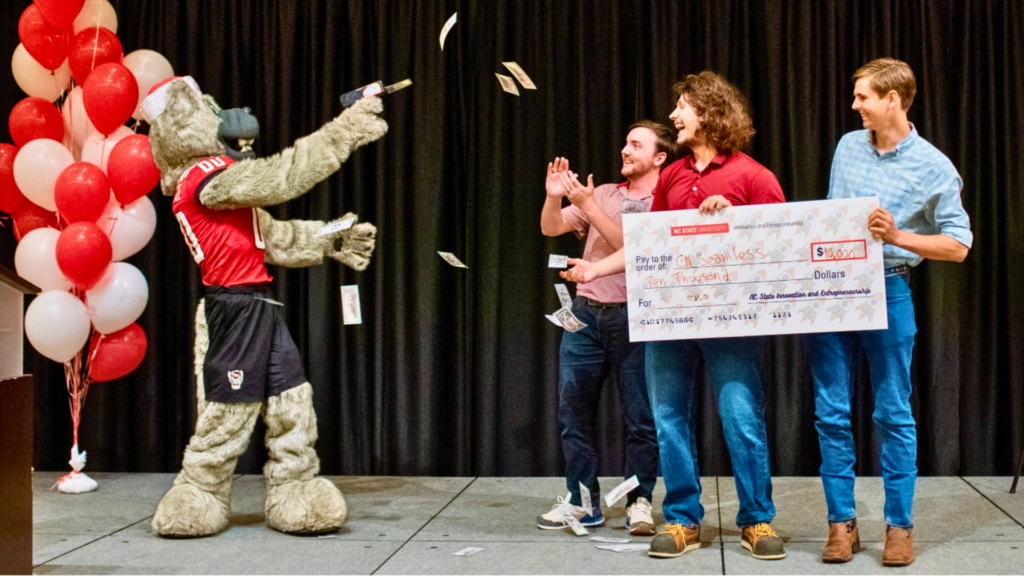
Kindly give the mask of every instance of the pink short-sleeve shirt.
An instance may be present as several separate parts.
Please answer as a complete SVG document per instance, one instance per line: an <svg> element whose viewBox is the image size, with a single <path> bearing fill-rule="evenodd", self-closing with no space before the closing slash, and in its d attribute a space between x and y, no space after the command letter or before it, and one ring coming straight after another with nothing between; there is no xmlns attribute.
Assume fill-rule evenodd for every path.
<svg viewBox="0 0 1024 576"><path fill-rule="evenodd" d="M563 220L573 227L579 237L586 235L587 239L583 259L592 262L597 262L617 251L604 239L596 228L592 226L585 212L573 204L562 209ZM578 284L577 296L586 297L604 303L619 303L626 302L626 282L624 273L619 273L598 279L592 282ZM621 210L628 193L628 183L621 184L605 184L594 189L594 200L600 209L614 222L622 226ZM653 191L640 198L632 199L645 201L650 207Z"/></svg>

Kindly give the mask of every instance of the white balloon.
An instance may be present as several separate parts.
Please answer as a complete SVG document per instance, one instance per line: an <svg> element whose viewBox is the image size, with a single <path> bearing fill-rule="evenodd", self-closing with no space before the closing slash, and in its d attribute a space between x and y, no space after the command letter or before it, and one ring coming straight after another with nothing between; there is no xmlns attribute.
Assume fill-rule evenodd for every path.
<svg viewBox="0 0 1024 576"><path fill-rule="evenodd" d="M159 53L151 50L142 49L133 52L125 56L123 65L134 74L139 88L139 103L132 117L138 120L142 120L141 109L141 103L148 95L150 89L156 84L174 75L173 68L167 59Z"/></svg>
<svg viewBox="0 0 1024 576"><path fill-rule="evenodd" d="M98 166L106 172L108 158L114 146L124 138L136 133L126 126L121 126L107 137L97 131L93 132L86 138L81 150L81 161L93 163L94 165Z"/></svg>
<svg viewBox="0 0 1024 576"><path fill-rule="evenodd" d="M28 340L39 353L52 360L63 363L74 357L84 346L89 337L90 321L84 304L70 293L56 290L44 292L35 298L26 311L25 320L25 330Z"/></svg>
<svg viewBox="0 0 1024 576"><path fill-rule="evenodd" d="M54 73L46 69L31 56L21 43L19 44L12 57L12 71L16 82L21 89L30 96L39 97L51 102L55 101L68 86L71 79L69 65L67 59Z"/></svg>
<svg viewBox="0 0 1024 576"><path fill-rule="evenodd" d="M72 25L75 34L87 28L93 28L97 26L107 29L116 34L117 31L118 21L114 7L106 0L86 0L85 4L74 21Z"/></svg>
<svg viewBox="0 0 1024 576"><path fill-rule="evenodd" d="M92 323L96 330L102 334L108 334L126 327L136 321L144 310L148 301L148 284L142 273L135 267L128 263L118 262L110 265L98 284L87 292L87 306L92 315Z"/></svg>
<svg viewBox="0 0 1024 576"><path fill-rule="evenodd" d="M71 134L74 140L75 146L81 148L89 135L97 131L85 110L83 102L83 90L81 86L76 86L70 93L63 106L62 113L66 133Z"/></svg>
<svg viewBox="0 0 1024 576"><path fill-rule="evenodd" d="M15 253L15 267L18 274L44 291L55 290L66 291L73 286L62 274L57 264L55 253L56 244L61 232L51 228L38 228L25 235L17 246Z"/></svg>
<svg viewBox="0 0 1024 576"><path fill-rule="evenodd" d="M152 202L145 196L132 203L122 207L116 199L112 199L96 223L109 237L112 245L114 263L123 260L139 252L150 240L154 234L156 223L156 213Z"/></svg>
<svg viewBox="0 0 1024 576"><path fill-rule="evenodd" d="M54 185L60 173L74 162L74 155L60 143L49 139L37 139L29 142L19 149L14 162L13 171L16 185L30 201L52 212L57 210L54 198Z"/></svg>

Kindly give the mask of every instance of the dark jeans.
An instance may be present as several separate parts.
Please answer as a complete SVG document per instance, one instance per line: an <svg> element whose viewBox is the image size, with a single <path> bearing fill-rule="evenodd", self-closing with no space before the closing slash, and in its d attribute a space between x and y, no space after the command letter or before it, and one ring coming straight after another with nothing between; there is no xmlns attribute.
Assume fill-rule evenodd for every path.
<svg viewBox="0 0 1024 576"><path fill-rule="evenodd" d="M656 433L646 387L644 365L645 343L630 343L628 332L628 316L626 307L600 308L587 305L587 298L575 298L572 311L587 327L576 333L565 331L561 343L559 373L560 377L559 400L562 445L567 467L566 480L572 504L579 506L581 502L579 486L580 481L589 489L596 509L599 501L600 489L597 478L598 460L596 423L598 406L603 382L609 372L618 389L627 427L625 478L636 475L641 485L627 496L627 506L640 497L651 500L658 472L658 450Z"/></svg>
<svg viewBox="0 0 1024 576"><path fill-rule="evenodd" d="M647 382L657 425L666 495L662 505L665 521L698 528L704 515L704 509L700 502L701 488L693 410L698 386L697 367L702 354L705 362L705 380L715 395L733 470L739 508L736 520L739 527L771 522L775 515L764 414L765 404L760 375L764 340L760 338L729 338L648 342L646 356Z"/></svg>
<svg viewBox="0 0 1024 576"><path fill-rule="evenodd" d="M912 528L912 512L917 472L917 436L910 401L912 390L910 371L917 328L910 289L904 276L894 275L886 278L888 330L811 334L807 336L807 352L815 387L817 428L822 459L820 471L828 507L829 521L838 522L850 520L856 516L854 486L855 449L851 423L852 367L859 361L861 348L866 353L874 396L873 420L880 439L882 476L885 492L884 518L889 526Z"/></svg>

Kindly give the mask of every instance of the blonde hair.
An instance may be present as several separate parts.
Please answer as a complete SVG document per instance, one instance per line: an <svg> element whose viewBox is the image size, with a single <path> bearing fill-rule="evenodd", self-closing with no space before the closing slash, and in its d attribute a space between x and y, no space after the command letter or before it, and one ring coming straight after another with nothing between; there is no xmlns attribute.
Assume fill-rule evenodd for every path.
<svg viewBox="0 0 1024 576"><path fill-rule="evenodd" d="M916 79L910 66L904 62L893 58L879 58L864 65L854 73L852 80L855 84L860 78L870 78L871 88L879 95L883 97L891 91L895 91L900 97L902 109L905 111L909 109L916 94Z"/></svg>

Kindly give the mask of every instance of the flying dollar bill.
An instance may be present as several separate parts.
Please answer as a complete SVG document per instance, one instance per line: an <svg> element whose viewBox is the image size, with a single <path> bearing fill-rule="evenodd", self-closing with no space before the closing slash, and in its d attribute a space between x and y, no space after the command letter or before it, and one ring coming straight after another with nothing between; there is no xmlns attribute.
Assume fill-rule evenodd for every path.
<svg viewBox="0 0 1024 576"><path fill-rule="evenodd" d="M515 62L503 62L503 64L513 75L520 83L526 89L536 90L537 88L530 78L520 66Z"/></svg>

